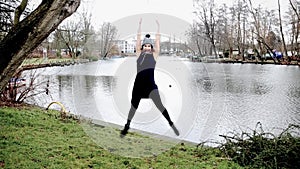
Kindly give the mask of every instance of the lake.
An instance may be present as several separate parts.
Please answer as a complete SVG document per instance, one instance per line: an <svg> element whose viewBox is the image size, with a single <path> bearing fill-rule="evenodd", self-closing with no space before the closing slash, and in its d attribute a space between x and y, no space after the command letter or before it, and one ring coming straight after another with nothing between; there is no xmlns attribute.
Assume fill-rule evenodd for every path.
<svg viewBox="0 0 300 169"><path fill-rule="evenodd" d="M162 100L172 119L181 133L178 138L170 129L167 122L149 99L143 99L133 119L131 128L148 132L198 143L200 142L220 140L219 134L226 134L233 131L253 130L258 122L262 123L264 131L278 132L292 123L299 124L300 120L300 78L299 67L295 66L277 65L243 64L226 64L193 62L173 57L159 57L155 74L155 79L159 89ZM45 107L53 101L60 101L71 113L93 119L124 126L130 106L131 92L136 72L136 58L130 57L128 58L118 58L62 67L51 67L38 69L33 71L38 77L36 83L44 86L49 80L49 95L43 94L29 100L29 102Z"/></svg>

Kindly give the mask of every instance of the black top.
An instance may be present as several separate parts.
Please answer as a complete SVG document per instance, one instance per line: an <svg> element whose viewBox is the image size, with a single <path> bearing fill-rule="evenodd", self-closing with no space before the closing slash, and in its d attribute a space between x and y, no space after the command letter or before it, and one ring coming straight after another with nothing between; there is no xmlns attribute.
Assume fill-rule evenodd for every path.
<svg viewBox="0 0 300 169"><path fill-rule="evenodd" d="M157 89L157 85L155 83L154 76L154 72L156 64L156 62L155 60L152 52L142 52L137 60L137 74L135 80L133 89L132 93L132 97L149 98L149 95L152 90Z"/></svg>

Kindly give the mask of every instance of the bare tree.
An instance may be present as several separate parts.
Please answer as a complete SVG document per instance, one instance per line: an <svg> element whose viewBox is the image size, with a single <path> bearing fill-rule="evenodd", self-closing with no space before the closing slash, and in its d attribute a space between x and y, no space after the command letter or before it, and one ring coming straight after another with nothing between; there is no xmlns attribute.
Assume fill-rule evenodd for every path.
<svg viewBox="0 0 300 169"><path fill-rule="evenodd" d="M82 23L72 21L68 21L67 23L61 26L57 29L56 30L57 38L55 39L61 41L68 50L67 54L72 58L75 58L75 52L77 52L80 39L81 39L81 32L79 28L81 24Z"/></svg>
<svg viewBox="0 0 300 169"><path fill-rule="evenodd" d="M66 50L65 51L70 57L75 58L82 56L82 58L89 58L90 53L89 51L88 42L93 35L95 35L95 32L92 26L91 21L91 17L92 15L86 11L82 11L82 12L77 13L77 15L73 15L72 18L65 20L55 31L52 35L53 37L53 41L52 43L54 47L57 51L57 55L60 56L61 50L62 49Z"/></svg>
<svg viewBox="0 0 300 169"><path fill-rule="evenodd" d="M24 19L15 25L8 33L0 43L0 51L1 55L0 66L0 91L4 90L8 83L10 78L13 77L15 72L29 53L37 47L51 32L55 30L58 25L66 18L75 12L80 4L80 0L43 0L39 6L29 15Z"/></svg>
<svg viewBox="0 0 300 169"><path fill-rule="evenodd" d="M191 46L190 48L193 52L195 56L196 54L196 52L194 52L195 50L198 51L198 55L203 56L203 54L202 50L203 44L201 44L201 40L203 39L199 33L200 31L198 29L198 24L194 23L195 24L191 25L190 29L187 33L187 36L189 36L189 41L190 41L189 45Z"/></svg>
<svg viewBox="0 0 300 169"><path fill-rule="evenodd" d="M208 2L206 1L194 0L194 5L197 9L198 11L196 12L197 16L201 23L198 23L200 27L202 24L204 27L204 33L206 36L211 45L213 53L214 53L215 57L217 57L217 54L215 40L215 32L216 22L214 12L215 9L213 8L215 7L214 0L209 0Z"/></svg>
<svg viewBox="0 0 300 169"><path fill-rule="evenodd" d="M279 17L278 15L279 19L279 24L280 30L282 41L283 48L286 56L288 56L287 49L287 48L284 35L282 25L281 10L280 0L278 0L278 11Z"/></svg>
<svg viewBox="0 0 300 169"><path fill-rule="evenodd" d="M91 43L95 43L95 34L96 34L94 29L91 23L91 19L92 15L87 11L84 10L80 15L80 22L82 23L81 26L82 26L81 28L82 40L81 38L82 45L81 43L83 50L83 57L85 58L89 58L94 57L90 55L92 54L91 52L90 45Z"/></svg>
<svg viewBox="0 0 300 169"><path fill-rule="evenodd" d="M106 58L108 56L109 52L111 49L113 45L113 40L115 39L117 32L117 31L116 27L112 25L112 24L108 22L104 22L101 27L100 29L99 36L100 53L101 57Z"/></svg>
<svg viewBox="0 0 300 169"><path fill-rule="evenodd" d="M300 54L300 48L298 44L298 40L300 32L300 18L299 9L297 7L300 3L300 2L294 1L293 3L292 0L289 0L290 6L289 15L291 16L291 20L288 22L292 25L291 34L291 45L290 50L291 48L292 55L295 55L294 50L296 51L298 57Z"/></svg>
<svg viewBox="0 0 300 169"><path fill-rule="evenodd" d="M246 0L238 0L236 9L237 13L237 47L239 52L242 56L243 60L245 60L244 55L246 46L245 41L246 43L246 24L247 14L248 8L247 10Z"/></svg>
<svg viewBox="0 0 300 169"><path fill-rule="evenodd" d="M193 0L194 4L196 17L195 23L197 24L197 30L199 31L196 35L191 28L190 33L194 33L199 39L204 37L209 42L213 52L222 50L227 54L234 49L238 49L240 55L241 53L243 58L249 48L253 50L256 54L256 59L262 59L262 56L268 53L273 55L273 49L280 49L287 55L288 47L292 45L299 53L300 49L296 44L298 45L298 39L300 31L300 20L298 8L299 2L290 0L289 1L291 5L290 13L286 17L282 17L279 0L278 1L278 10L273 10L263 9L260 5L257 7L252 6L252 0L235 0L233 6L228 7L225 3L222 7L217 8L213 0L206 0L202 1L198 0ZM198 43L204 54L205 52L204 47L205 43ZM286 39L286 35L290 35L290 42L287 43ZM283 30L283 23L290 24L292 26L287 26ZM290 34L284 34L284 30L288 30ZM197 44L195 37L191 42L195 41Z"/></svg>
<svg viewBox="0 0 300 169"><path fill-rule="evenodd" d="M293 0L289 0L290 6L296 15L299 21L300 19L300 15L298 11L296 5L295 7L296 3L295 5L296 1L294 4L292 1ZM297 2L299 5L300 2Z"/></svg>
<svg viewBox="0 0 300 169"><path fill-rule="evenodd" d="M69 52L69 55L74 58L78 56L79 53L83 52L83 57L88 58L89 58L91 53L89 51L89 45L88 41L93 41L92 39L95 34L95 32L92 26L91 22L91 18L92 14L85 10L81 11L83 12L78 13L75 20L79 20L77 21L68 21L61 26L56 30L59 36L59 38L58 39L63 41L65 47L67 47Z"/></svg>
<svg viewBox="0 0 300 169"><path fill-rule="evenodd" d="M270 53L268 54L273 55L273 51L272 53L273 48L270 47L267 42L267 38L269 34L273 29L276 30L275 28L277 25L277 19L275 15L275 11L274 10L268 11L269 10L264 10L260 7L256 8L253 8L251 0L249 0L249 10L253 18L254 22L253 24L254 28L253 33L255 34L258 45L259 50L256 51L260 51L258 53L258 57L265 54L266 53ZM274 58L274 63L276 63L276 61Z"/></svg>
<svg viewBox="0 0 300 169"><path fill-rule="evenodd" d="M252 15L252 16L254 20L254 24L255 32L257 33L255 33L258 37L260 39L262 38L261 33L261 31L259 19L258 16L259 18L259 14L253 7L252 2L253 1L249 0L249 6L250 10L249 10ZM258 43L260 52L264 51L263 50L263 48L262 43ZM261 55L261 54L262 53L258 54Z"/></svg>
<svg viewBox="0 0 300 169"><path fill-rule="evenodd" d="M230 32L230 27L228 22L229 22L228 12L228 8L226 4L223 4L218 10L217 15L218 13L217 18L218 18L217 21L218 24L216 28L217 41L218 45L218 49L223 51L227 51L225 50L228 49L232 46L231 36L229 32Z"/></svg>

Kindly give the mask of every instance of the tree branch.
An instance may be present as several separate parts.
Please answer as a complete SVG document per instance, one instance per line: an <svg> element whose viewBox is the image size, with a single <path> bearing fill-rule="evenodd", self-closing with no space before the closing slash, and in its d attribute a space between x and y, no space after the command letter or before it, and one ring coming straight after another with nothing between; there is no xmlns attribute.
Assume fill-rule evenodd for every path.
<svg viewBox="0 0 300 169"><path fill-rule="evenodd" d="M24 11L25 10L28 3L28 0L22 0L21 4L16 8L15 13L14 20L14 24L15 26L18 22L19 24L20 18L21 16Z"/></svg>
<svg viewBox="0 0 300 169"><path fill-rule="evenodd" d="M17 69L22 63L29 53L37 47L51 32L55 30L62 21L76 11L80 4L80 0L43 0L36 10L35 10L28 16L23 20L15 25L0 43L0 51L1 55L0 66L0 91L3 91L9 80L14 74Z"/></svg>

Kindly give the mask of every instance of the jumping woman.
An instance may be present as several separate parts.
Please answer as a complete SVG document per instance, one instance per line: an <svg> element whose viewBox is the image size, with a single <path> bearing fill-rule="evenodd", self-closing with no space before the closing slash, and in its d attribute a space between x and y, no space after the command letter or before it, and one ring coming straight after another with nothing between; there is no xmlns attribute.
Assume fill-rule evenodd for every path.
<svg viewBox="0 0 300 169"><path fill-rule="evenodd" d="M132 119L135 113L142 98L151 98L156 106L166 119L176 135L178 136L179 132L170 118L168 112L162 103L157 86L154 79L154 72L157 59L159 54L160 48L159 22L156 21L158 28L155 41L155 48L154 48L152 39L150 39L150 35L148 33L143 40L141 45L141 29L142 19L140 19L139 24L137 36L136 47L136 53L138 57L137 62L137 72L132 93L131 106L128 116L127 122L124 128L121 132L121 137L124 137L128 132L130 125Z"/></svg>

